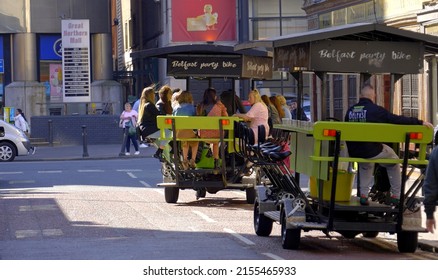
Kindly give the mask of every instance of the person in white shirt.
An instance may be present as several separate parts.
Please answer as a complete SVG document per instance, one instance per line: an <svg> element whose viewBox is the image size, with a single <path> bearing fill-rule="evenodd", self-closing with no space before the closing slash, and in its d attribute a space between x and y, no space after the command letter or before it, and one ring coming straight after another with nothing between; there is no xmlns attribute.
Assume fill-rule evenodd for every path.
<svg viewBox="0 0 438 280"><path fill-rule="evenodd" d="M17 109L16 111L15 109L14 125L18 128L24 132L27 132L28 128L28 126L25 119L24 118L21 113L21 110Z"/></svg>

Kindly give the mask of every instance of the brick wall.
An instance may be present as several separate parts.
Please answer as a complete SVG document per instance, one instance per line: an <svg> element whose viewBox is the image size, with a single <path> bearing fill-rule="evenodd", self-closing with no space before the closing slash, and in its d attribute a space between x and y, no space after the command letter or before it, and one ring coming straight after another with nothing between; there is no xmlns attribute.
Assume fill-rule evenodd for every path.
<svg viewBox="0 0 438 280"><path fill-rule="evenodd" d="M72 115L64 116L36 116L31 118L31 138L42 138L49 142L49 120L51 120L52 126L53 142L63 145L83 145L82 126L86 125L87 139L87 143L92 145L99 144L115 144L122 143L123 139L122 129L118 127L119 117L118 115Z"/></svg>

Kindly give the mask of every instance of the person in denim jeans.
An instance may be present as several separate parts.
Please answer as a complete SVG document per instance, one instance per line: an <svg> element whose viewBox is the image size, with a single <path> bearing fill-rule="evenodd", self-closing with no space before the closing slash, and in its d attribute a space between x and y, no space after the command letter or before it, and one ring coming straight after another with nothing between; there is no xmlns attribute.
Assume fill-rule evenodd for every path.
<svg viewBox="0 0 438 280"><path fill-rule="evenodd" d="M130 155L130 143L132 142L133 145L135 149L135 155L139 155L140 154L137 139L137 135L136 133L132 134L129 133L129 129L132 125L135 129L137 123L138 113L134 110L132 110L131 104L128 102L124 104L125 110L121 113L120 118L120 124L123 129L124 133L126 136L126 151L125 155Z"/></svg>

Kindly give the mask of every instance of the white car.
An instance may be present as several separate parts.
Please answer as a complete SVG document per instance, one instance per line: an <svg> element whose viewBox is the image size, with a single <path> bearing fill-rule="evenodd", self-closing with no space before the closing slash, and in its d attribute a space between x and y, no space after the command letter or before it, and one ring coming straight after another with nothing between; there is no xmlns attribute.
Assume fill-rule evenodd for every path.
<svg viewBox="0 0 438 280"><path fill-rule="evenodd" d="M5 161L3 162L12 161L17 156L22 156L30 154L35 152L35 148L31 146L30 140L25 134L24 132L12 125L0 119L0 162Z"/></svg>

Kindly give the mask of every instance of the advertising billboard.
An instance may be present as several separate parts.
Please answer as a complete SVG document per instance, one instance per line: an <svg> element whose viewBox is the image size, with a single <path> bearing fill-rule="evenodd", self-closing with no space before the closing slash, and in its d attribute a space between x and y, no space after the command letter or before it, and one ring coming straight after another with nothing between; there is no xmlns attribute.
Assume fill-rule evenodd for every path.
<svg viewBox="0 0 438 280"><path fill-rule="evenodd" d="M236 20L236 0L172 0L172 42L195 42L237 41Z"/></svg>

